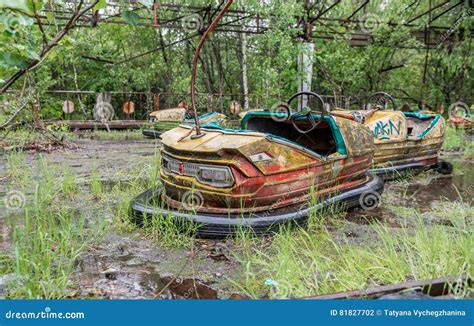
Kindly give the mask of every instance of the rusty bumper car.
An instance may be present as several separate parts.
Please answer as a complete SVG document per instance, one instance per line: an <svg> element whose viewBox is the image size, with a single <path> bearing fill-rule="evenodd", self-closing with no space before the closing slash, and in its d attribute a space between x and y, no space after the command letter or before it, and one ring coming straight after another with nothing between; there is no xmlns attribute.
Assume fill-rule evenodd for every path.
<svg viewBox="0 0 474 326"><path fill-rule="evenodd" d="M457 102L452 105L449 109L449 119L447 120L448 124L456 129L463 129L467 131L472 131L472 120L471 111L465 103L461 102Z"/></svg>
<svg viewBox="0 0 474 326"><path fill-rule="evenodd" d="M156 139L160 138L161 134L166 131L170 130L177 127L185 118L186 113L186 109L181 104L176 108L174 108L157 111L150 113L149 118L150 123L152 126L152 128L142 130L143 135L147 137Z"/></svg>
<svg viewBox="0 0 474 326"><path fill-rule="evenodd" d="M234 233L241 228L249 228L258 234L272 232L284 223L293 222L303 225L312 209L320 209L335 202L343 202L348 207L360 206L364 201L375 203L383 189L383 181L378 177L368 175L375 149L372 135L366 127L356 122L320 112L293 113L289 112L278 112L260 111L247 113L243 119L240 130L222 128L218 123L202 124L199 134L194 126L185 124L162 134L161 165L161 186L143 193L132 201L133 220L140 224L145 216L161 215L170 216L177 221L189 221L198 224L198 234L205 236L221 236ZM321 97L313 93L305 93L322 103ZM290 99L289 104L301 93Z"/></svg>
<svg viewBox="0 0 474 326"><path fill-rule="evenodd" d="M195 124L189 113L189 109L183 107L161 110L150 113L150 123L152 124L152 128L142 130L143 135L150 138L159 139L161 138L162 133L177 127L181 124ZM216 112L209 112L199 116L199 122L203 124L206 123L215 122L224 123L226 116Z"/></svg>
<svg viewBox="0 0 474 326"><path fill-rule="evenodd" d="M445 119L439 114L427 112L404 112L396 110L393 98L385 93L376 93L369 98L368 103L362 111L334 110L331 114L352 116L354 120L363 124L369 128L374 137L375 151L371 172L389 179L396 177L407 171L413 172L434 169L443 174L448 174L452 172L452 165L439 159L439 152L444 141L446 125Z"/></svg>

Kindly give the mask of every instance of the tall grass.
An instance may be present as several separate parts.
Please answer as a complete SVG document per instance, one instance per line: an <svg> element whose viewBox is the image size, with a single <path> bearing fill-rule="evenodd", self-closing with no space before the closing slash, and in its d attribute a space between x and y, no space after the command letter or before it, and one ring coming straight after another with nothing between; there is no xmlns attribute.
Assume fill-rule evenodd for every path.
<svg viewBox="0 0 474 326"><path fill-rule="evenodd" d="M337 231L330 231L325 227L302 229L283 228L279 233L275 234L270 244L263 248L257 246L251 251L244 251L239 257L244 269L244 276L234 283L246 294L255 298L265 295L271 298L303 297L365 288L369 286L395 283L413 279L418 280L449 276L458 276L469 273L471 269L471 251L473 240L472 229L459 222L458 216L451 227L434 224L426 225L420 216L414 225L405 224L401 229L393 229L378 222L369 226L373 234L360 245L346 238L340 241L341 234Z"/></svg>
<svg viewBox="0 0 474 326"><path fill-rule="evenodd" d="M76 259L86 248L90 243L97 241L103 230L105 223L101 222L88 225L84 216L64 206L60 193L64 192L70 194L75 190L75 179L70 172L64 171L62 180L55 177L54 169L50 166L40 157L38 167L41 175L34 187L34 194L21 217L12 220L12 243L13 251L1 259L11 261L11 270L6 272L13 272L15 276L14 280L8 284L8 297L28 299L39 298L52 299L63 298L71 294L73 287L71 276Z"/></svg>
<svg viewBox="0 0 474 326"><path fill-rule="evenodd" d="M89 243L97 239L103 226L100 222L94 229L88 228L86 238L86 219L82 216L78 216L71 211L66 209L58 210L47 201L45 201L45 195L49 197L49 192L42 192L45 188L37 185L33 204L25 212L23 220L13 226L14 264L13 270L16 276L16 280L9 285L8 296L12 298L26 298L33 299L37 298L52 299L63 298L71 294L73 284L70 278L76 259Z"/></svg>
<svg viewBox="0 0 474 326"><path fill-rule="evenodd" d="M103 193L103 186L102 182L101 177L98 173L98 172L94 170L91 176L91 180L90 189L92 194L95 198L99 198Z"/></svg>
<svg viewBox="0 0 474 326"><path fill-rule="evenodd" d="M467 145L466 138L466 133L464 129L460 128L457 129L448 125L445 132L445 137L443 145L443 149L450 150L457 150L462 149Z"/></svg>
<svg viewBox="0 0 474 326"><path fill-rule="evenodd" d="M12 151L6 156L7 160L8 169L6 175L8 178L12 179L17 186L24 187L27 183L30 176L30 171L25 161L25 154L21 151Z"/></svg>
<svg viewBox="0 0 474 326"><path fill-rule="evenodd" d="M46 207L52 204L52 203L59 193L60 189L57 185L57 180L55 174L55 169L49 164L45 161L44 156L40 156L38 162L38 168L40 172L40 177L38 182L36 186L37 192L41 195L42 205Z"/></svg>
<svg viewBox="0 0 474 326"><path fill-rule="evenodd" d="M142 168L138 170L134 178L125 183L114 186L112 190L112 195L116 198L117 202L114 217L114 221L115 229L120 232L126 232L137 231L146 238L151 240L161 247L166 248L189 248L192 242L197 227L194 223L182 221L177 221L174 217L169 214L154 214L151 216L143 216L142 222L139 226L135 222L131 220L131 202L133 198L142 192L148 189L157 187L161 182L160 176L161 160L159 149L156 147L152 162L144 169ZM159 200L155 203L159 207L163 207L163 202Z"/></svg>
<svg viewBox="0 0 474 326"><path fill-rule="evenodd" d="M64 166L63 170L62 185L62 190L63 194L69 197L70 197L74 196L77 192L78 190L76 177L67 166Z"/></svg>
<svg viewBox="0 0 474 326"><path fill-rule="evenodd" d="M151 187L155 187L159 185L161 181L160 177L161 161L161 153L158 147L155 147L155 150L154 154L153 159L148 169L149 179L149 186Z"/></svg>
<svg viewBox="0 0 474 326"><path fill-rule="evenodd" d="M160 246L166 248L189 248L194 240L193 236L197 230L197 226L194 223L185 221L178 221L170 214L154 214L149 218L144 217L143 229L142 232Z"/></svg>
<svg viewBox="0 0 474 326"><path fill-rule="evenodd" d="M87 138L100 140L105 141L112 141L133 140L143 140L144 138L141 128L140 130L128 130L124 131L112 130L110 131L98 129L94 129L92 133L85 133L79 134L71 133L67 135L73 139Z"/></svg>

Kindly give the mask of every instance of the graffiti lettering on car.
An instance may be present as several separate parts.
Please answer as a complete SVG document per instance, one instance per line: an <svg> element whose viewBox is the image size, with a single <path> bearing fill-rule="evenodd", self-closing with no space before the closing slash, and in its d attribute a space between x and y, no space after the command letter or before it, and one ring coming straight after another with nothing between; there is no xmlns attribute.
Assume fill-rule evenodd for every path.
<svg viewBox="0 0 474 326"><path fill-rule="evenodd" d="M401 127L402 122L399 119L398 123L391 121L393 120L388 120L387 122L379 121L377 123L374 128L373 132L374 136L375 137L381 140L388 140L394 135L400 135Z"/></svg>

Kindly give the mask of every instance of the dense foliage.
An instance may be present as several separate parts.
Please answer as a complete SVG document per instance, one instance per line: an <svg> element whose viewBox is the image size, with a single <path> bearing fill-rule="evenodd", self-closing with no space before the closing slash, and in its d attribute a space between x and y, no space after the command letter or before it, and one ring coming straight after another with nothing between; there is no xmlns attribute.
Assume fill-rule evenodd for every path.
<svg viewBox="0 0 474 326"><path fill-rule="evenodd" d="M189 28L173 29L143 27L139 23L152 23L153 12L152 1L134 1L134 6L123 0L117 19L127 24L106 24L99 21L98 25L71 29L53 49L42 59L41 54L44 44L54 38L64 25L60 12L73 7L66 1L2 0L0 15L0 83L4 83L19 69L26 68L29 61L41 61L36 67L27 74L29 83L42 92L42 116L57 116L61 114L60 105L49 105L58 99L45 91L52 90L72 90L171 93L188 93L192 56L199 37L193 38L122 63L126 59L176 41L192 33ZM433 21L431 25L448 27L440 37L441 43L427 51L422 43L410 31L423 31L430 15L424 15L407 26L402 25L429 9L428 1L399 0L373 0L355 15L351 24L331 22L326 18L348 18L364 1L342 1L314 23L313 41L315 45L312 89L319 94L354 96L366 95L376 91L386 91L406 101L419 102L424 99L433 108L461 100L471 105L474 84L472 74L474 59L471 49L472 10L467 2ZM302 28L296 24L297 17L315 16L321 8L328 8L334 1L318 1L309 12L305 6L308 1L281 1L252 0L233 3L232 9L241 9L251 13L260 13L263 22L271 28L265 33L247 35L248 80L251 106L256 106L256 97L265 102L285 99L297 90L297 58L302 49L299 37ZM203 93L230 94L227 98L242 101L241 35L233 32L219 32L213 34L202 51L198 76L198 90ZM373 34L373 40L365 47L352 46L351 31ZM219 5L217 0L174 1L192 5ZM101 12L107 8L107 1L99 0L92 10ZM168 105L176 105L179 98L164 98ZM23 79L19 79L11 89L21 89ZM333 31L333 40L321 37L329 35L322 31ZM35 15L42 21L42 32ZM443 1L432 1L434 7ZM43 9L54 7L53 13ZM358 19L367 23L357 23ZM442 8L434 13L443 12Z"/></svg>

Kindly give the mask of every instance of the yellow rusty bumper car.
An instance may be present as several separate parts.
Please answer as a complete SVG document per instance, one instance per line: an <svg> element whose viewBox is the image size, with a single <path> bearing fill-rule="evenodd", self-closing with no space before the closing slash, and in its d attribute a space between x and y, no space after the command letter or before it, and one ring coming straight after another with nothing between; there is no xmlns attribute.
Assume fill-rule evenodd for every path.
<svg viewBox="0 0 474 326"><path fill-rule="evenodd" d="M439 159L439 153L444 140L446 125L445 119L439 114L427 112L406 112L396 111L393 98L385 93L376 93L369 98L364 110L359 111L337 110L332 111L332 115L342 115L353 116L353 120L360 122L369 128L374 137L375 151L371 172L389 179L397 176L406 171L420 171L436 168L440 173L448 174L452 172L452 165Z"/></svg>
<svg viewBox="0 0 474 326"><path fill-rule="evenodd" d="M177 221L189 221L198 224L198 234L206 236L220 236L234 233L240 228L250 228L256 233L274 232L282 223L293 222L304 224L311 210L319 209L339 201L349 207L364 205L376 205L379 195L383 189L383 182L380 178L367 175L371 166L375 148L373 138L368 128L354 121L326 114L323 109L319 112L307 110L303 113L291 113L290 105L300 95L310 96L323 106L322 98L313 92L294 95L287 104L282 106L284 112L256 111L247 113L242 120L240 130L222 128L217 122L199 125L183 124L176 128L162 134L161 163L161 186L139 195L132 203L133 217L137 223L153 215L170 216Z"/></svg>
<svg viewBox="0 0 474 326"><path fill-rule="evenodd" d="M171 109L167 109L159 111L152 112L150 115L150 123L152 124L152 128L142 130L143 135L147 137L157 139L161 138L162 133L177 127L181 124L194 124L194 121L188 113L188 110L185 108L175 108ZM211 122L216 121L222 124L226 121L226 116L220 113L214 112L209 112L199 116L199 122L203 124Z"/></svg>

